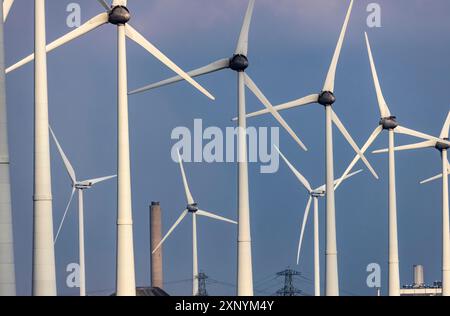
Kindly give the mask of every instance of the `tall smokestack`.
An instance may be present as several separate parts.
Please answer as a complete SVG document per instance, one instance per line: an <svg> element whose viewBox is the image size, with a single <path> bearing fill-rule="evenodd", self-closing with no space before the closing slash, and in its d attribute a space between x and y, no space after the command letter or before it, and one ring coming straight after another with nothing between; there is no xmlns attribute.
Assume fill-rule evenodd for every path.
<svg viewBox="0 0 450 316"><path fill-rule="evenodd" d="M413 266L414 270L414 282L413 286L416 287L422 287L425 285L424 278L424 269L422 265L415 265Z"/></svg>
<svg viewBox="0 0 450 316"><path fill-rule="evenodd" d="M162 253L162 246L153 254L152 252L160 242L162 238L161 210L159 202L152 202L150 208L150 225L151 241L150 243L151 247L150 251L151 255L151 287L157 287L163 289L163 276Z"/></svg>

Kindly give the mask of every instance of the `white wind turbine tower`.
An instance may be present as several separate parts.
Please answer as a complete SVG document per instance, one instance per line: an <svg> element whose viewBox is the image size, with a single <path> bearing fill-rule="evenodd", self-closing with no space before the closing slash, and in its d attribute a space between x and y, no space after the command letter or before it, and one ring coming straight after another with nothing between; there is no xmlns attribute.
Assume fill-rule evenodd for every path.
<svg viewBox="0 0 450 316"><path fill-rule="evenodd" d="M326 193L326 185L323 185L315 189L313 189L308 181L289 161L282 153L276 145L276 149L289 168L296 177L308 192L309 196L302 223L297 253L297 264L299 264L302 243L307 220L308 219L311 203L313 201L314 209L313 219L314 229L314 282L315 296L320 296L321 292L320 285L320 263L319 230L319 221L318 206L319 198L323 198ZM359 170L346 176L344 180L345 180L363 171ZM335 184L339 181L335 179Z"/></svg>
<svg viewBox="0 0 450 316"><path fill-rule="evenodd" d="M332 123L334 123L374 176L378 179L377 174L363 154L334 111L332 107L336 100L334 93L335 79L337 67L342 47L353 6L353 0L350 3L346 16L328 72L324 85L320 94L314 94L289 102L273 107L268 107L267 99L265 105L266 109L247 114L247 117L253 117L269 113L275 116L280 123L282 119L278 111L289 109L314 103L324 106L326 115L325 126L326 124L326 182L327 186L331 188L326 195L326 283L325 294L328 296L335 296L339 295L338 261L337 256L336 222L335 215L335 199L333 183L334 179L333 140ZM264 104L264 99L260 99Z"/></svg>
<svg viewBox="0 0 450 316"><path fill-rule="evenodd" d="M32 284L32 294L35 296L55 296L57 293L56 286L55 263L53 236L52 198L51 181L49 137L48 126L48 93L47 70L46 33L45 0L35 0L35 53L36 59L34 73L35 91L34 126L34 169L33 220L34 224L33 233L33 261Z"/></svg>
<svg viewBox="0 0 450 316"><path fill-rule="evenodd" d="M198 274L199 270L198 269L197 236L197 229L196 216L202 216L207 217L226 222L237 224L237 222L228 219L199 209L197 204L194 200L191 193L187 180L183 166L182 159L178 151L178 158L185 192L187 203L186 209L182 212L180 216L172 226L160 242L153 251L153 253L157 251L161 246L164 242L171 234L174 230L182 221L186 216L189 212L192 216L193 242L193 296L197 296L199 288Z"/></svg>
<svg viewBox="0 0 450 316"><path fill-rule="evenodd" d="M11 8L14 2L14 0L3 0L3 7L2 5L3 12L0 16L3 16L3 22L5 22L9 14Z"/></svg>
<svg viewBox="0 0 450 316"><path fill-rule="evenodd" d="M117 46L118 58L117 62L118 72L118 109L118 133L117 137L118 147L117 161L118 165L118 191L117 234L117 259L116 292L118 296L134 296L136 293L134 263L131 192L129 145L128 104L127 89L127 66L126 37L137 43L168 67L210 98L214 100L214 97L184 72L128 23L131 17L126 0L113 0L111 7L105 0L97 0L104 8L106 12L100 14L85 23L81 26L49 44L45 48L45 43L36 50L36 55L51 51L105 24L111 24L117 26ZM35 55L32 54L5 70L7 73L16 69L33 60ZM45 126L46 132L43 131L44 122L40 122L37 134L43 137L48 145L48 118L45 116ZM39 18L43 17L44 0L36 0L38 4L43 7L39 11ZM45 32L45 20L41 19L41 28L40 33ZM49 162L42 169L49 177ZM50 180L46 181L44 177L36 177L48 185L48 193ZM38 84L47 83L46 79L38 81ZM42 68L36 75L43 76ZM39 38L39 43L45 42L45 38ZM42 196L49 198L50 194L46 193ZM36 57L36 67L39 62ZM47 102L39 102L42 104ZM48 147L45 151L48 152Z"/></svg>
<svg viewBox="0 0 450 316"><path fill-rule="evenodd" d="M54 241L55 245L68 211L72 200L76 191L78 191L78 217L79 239L79 254L80 276L80 296L86 296L85 260L84 226L84 212L83 191L91 188L95 185L99 183L116 177L116 175L109 176L81 181L77 180L75 171L57 139L52 129L50 127L50 131L57 147L58 151L65 166L67 172L71 180L72 190L71 194L56 235Z"/></svg>
<svg viewBox="0 0 450 316"><path fill-rule="evenodd" d="M450 226L448 188L448 174L450 167L448 160L448 150L450 146L449 144L442 142L443 141L448 141L450 122L450 112L449 112L439 137L442 141L437 140L433 138L423 142L403 146L395 147L394 150L396 151L411 150L427 148L435 148L441 153L442 167L442 173L438 176L422 181L421 184L429 182L438 178L442 177L442 219L443 223L442 232L442 282L443 296L450 296ZM389 149L375 150L374 153L383 153L388 152Z"/></svg>
<svg viewBox="0 0 450 316"><path fill-rule="evenodd" d="M266 107L268 112L272 113L277 121L282 125L302 148L306 150L304 145L280 115L274 111L272 106L245 71L249 65L248 57L248 42L250 26L255 2L255 0L250 0L248 6L244 19L236 49L231 58L224 58L202 67L187 73L193 77L201 76L207 74L225 69L230 69L237 72L238 100L238 172L238 244L237 295L242 296L253 296L252 254L251 249L250 211L249 200L248 167L247 155L246 120L245 114L246 110L245 85L255 94ZM177 76L131 91L130 94L134 94L164 86L183 80L180 76Z"/></svg>
<svg viewBox="0 0 450 316"><path fill-rule="evenodd" d="M389 296L400 296L400 290L399 262L398 253L397 215L396 193L395 162L394 143L394 133L403 134L427 140L434 140L450 146L450 142L401 126L397 122L396 117L392 115L384 98L379 81L369 41L367 34L365 34L368 53L375 88L381 117L379 125L373 132L361 150L364 153L380 134L384 130L389 131ZM344 173L344 177L350 171L359 159L357 155Z"/></svg>
<svg viewBox="0 0 450 316"><path fill-rule="evenodd" d="M11 204L10 171L9 150L8 146L6 90L5 79L5 69L4 24L14 0L4 0L2 5L0 5L0 17L3 17L0 22L0 296L16 296L15 273L14 254L13 231L12 213Z"/></svg>

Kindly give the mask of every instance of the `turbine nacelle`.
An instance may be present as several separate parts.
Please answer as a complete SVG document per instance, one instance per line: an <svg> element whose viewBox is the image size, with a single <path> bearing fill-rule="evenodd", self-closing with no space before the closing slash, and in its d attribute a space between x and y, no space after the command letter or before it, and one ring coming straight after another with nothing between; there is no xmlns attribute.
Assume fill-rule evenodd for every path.
<svg viewBox="0 0 450 316"><path fill-rule="evenodd" d="M333 92L329 91L322 91L318 99L318 103L324 106L330 106L334 104L336 100L336 98Z"/></svg>
<svg viewBox="0 0 450 316"><path fill-rule="evenodd" d="M384 128L382 129L388 130L395 129L399 125L396 119L396 116L390 116L381 119L379 124Z"/></svg>
<svg viewBox="0 0 450 316"><path fill-rule="evenodd" d="M115 25L124 25L130 20L131 16L130 12L127 7L120 5L116 5L118 6L113 7L109 13L108 22Z"/></svg>
<svg viewBox="0 0 450 316"><path fill-rule="evenodd" d="M317 190L313 191L309 194L313 197L319 198L320 197L324 197L326 193L326 191L324 190Z"/></svg>
<svg viewBox="0 0 450 316"><path fill-rule="evenodd" d="M93 185L92 182L88 181L82 181L84 182L75 183L73 187L77 189L84 190L84 189L88 189L92 188Z"/></svg>
<svg viewBox="0 0 450 316"><path fill-rule="evenodd" d="M188 204L186 208L188 211L188 212L192 213L196 213L199 210L198 205L197 203L191 203L193 204Z"/></svg>
<svg viewBox="0 0 450 316"><path fill-rule="evenodd" d="M440 142L437 142L435 146L435 148L439 150L439 151L448 150L450 147L448 144ZM448 141L449 139L447 138L442 139Z"/></svg>
<svg viewBox="0 0 450 316"><path fill-rule="evenodd" d="M242 72L246 69L248 68L249 64L248 58L244 55L240 54L235 54L230 60L229 66L230 68L231 69L238 72Z"/></svg>

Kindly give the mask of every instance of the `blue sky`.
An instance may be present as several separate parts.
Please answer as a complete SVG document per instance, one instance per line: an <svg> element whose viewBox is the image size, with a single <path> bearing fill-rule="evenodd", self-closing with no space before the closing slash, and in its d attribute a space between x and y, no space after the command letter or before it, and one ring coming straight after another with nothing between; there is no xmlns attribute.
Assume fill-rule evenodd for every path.
<svg viewBox="0 0 450 316"><path fill-rule="evenodd" d="M446 40L450 27L447 17L450 6L447 0L399 0L395 1L377 0L382 8L382 28L368 29L366 22L368 1L356 1L337 73L335 110L358 144L362 144L379 122L379 114L364 41L364 31L368 31L384 94L391 109L403 125L438 136L449 108L445 95L450 83L450 44ZM149 285L149 257L148 206L154 199L162 202L165 232L186 205L178 167L170 158L171 132L177 126L193 127L194 118L202 118L205 126L228 127L236 113L236 85L234 72L224 71L198 80L218 98L214 104L184 83L129 98L136 278L139 285ZM113 25L106 25L48 55L50 121L80 178L90 178L115 173L116 163L116 34ZM322 86L349 1L327 0L257 0L251 29L248 73L274 104L318 92ZM130 1L128 6L133 16L130 23L185 70L231 55L234 51L247 1L175 0ZM367 264L377 262L382 266L382 288L387 289L387 156L367 155L381 178L377 181L366 171L342 185L336 196L339 265L342 294L374 294L365 284ZM276 174L260 174L258 163L249 167L254 271L255 282L290 266L313 278L312 226L310 221L304 242L304 256L299 266L294 266L300 224L307 199L306 193L284 164ZM440 279L441 245L441 182L420 186L417 181L439 173L441 160L436 150L397 154L399 249L402 285L412 283L412 264L424 264L427 283ZM33 101L33 68L31 64L7 76L7 87L17 283L18 294L27 295L31 292ZM113 291L115 282L116 186L112 181L98 186L85 194L87 288L94 294L105 294ZM324 113L321 107L315 105L283 113L284 117L310 149L306 154L284 131L280 131L281 149L315 187L324 183ZM231 163L190 163L185 166L194 196L205 209L236 219L236 165ZM214 279L234 284L236 271L236 227L200 218L199 223L199 267ZM17 0L5 26L7 66L33 51L33 6L27 1ZM191 278L191 224L186 220L167 242L164 251L165 280L169 282ZM66 264L78 261L77 215L74 202L55 250L59 294L76 295L78 291L65 287ZM128 43L129 89L165 78L172 73L134 43ZM71 189L62 163L52 144L52 170L55 226L59 223ZM68 32L66 6L73 1L49 0L47 4L47 37L50 41ZM353 157L353 151L335 128L335 174L341 174ZM80 0L83 23L103 9L94 1ZM168 283L166 289L172 294L190 294L190 282ZM256 294L274 293L282 283L256 283ZM233 295L233 287L210 284L208 289L211 294ZM248 121L253 126L277 126L273 118L266 116ZM262 105L248 92L248 111L260 109ZM324 250L324 201L320 201L322 254ZM384 133L372 148L384 147L388 141ZM311 282L296 284L309 293L313 292ZM405 144L415 139L399 136L396 143Z"/></svg>

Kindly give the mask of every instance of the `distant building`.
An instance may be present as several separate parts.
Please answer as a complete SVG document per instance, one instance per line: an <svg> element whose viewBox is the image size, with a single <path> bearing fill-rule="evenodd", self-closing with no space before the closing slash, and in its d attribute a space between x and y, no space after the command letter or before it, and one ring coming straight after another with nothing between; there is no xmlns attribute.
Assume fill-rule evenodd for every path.
<svg viewBox="0 0 450 316"><path fill-rule="evenodd" d="M400 296L442 296L442 282L438 281L433 282L433 285L426 285L424 279L424 269L422 265L413 265L413 275L414 281L412 285L404 285L400 291Z"/></svg>

